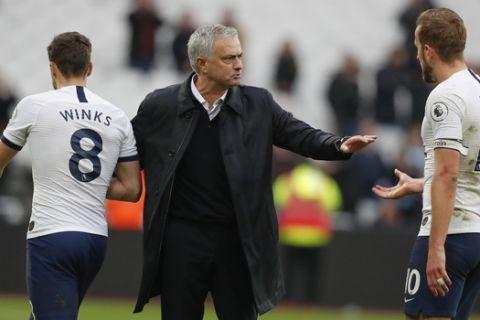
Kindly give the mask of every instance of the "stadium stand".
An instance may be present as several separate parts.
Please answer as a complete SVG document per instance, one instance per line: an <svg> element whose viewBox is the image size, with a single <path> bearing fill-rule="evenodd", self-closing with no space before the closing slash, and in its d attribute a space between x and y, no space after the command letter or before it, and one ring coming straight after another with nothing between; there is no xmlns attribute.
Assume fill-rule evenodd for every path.
<svg viewBox="0 0 480 320"><path fill-rule="evenodd" d="M355 1L341 0L333 2L309 0L301 3L294 1L283 1L280 6L277 0L255 1L251 0L239 2L216 0L201 3L190 0L166 0L155 2L168 21L174 20L186 7L195 12L198 23L209 23L219 21L222 10L226 7L234 8L247 38L245 51L246 63L245 82L263 86L269 86L273 57L278 43L287 35L295 39L301 56L302 66L299 85L302 106L298 112L309 116L315 123L324 127L329 127L330 115L319 93L332 69L340 61L342 51L352 51L367 68L376 66L391 47L400 41L401 34L396 20L399 12L406 2L401 0L389 1L373 0ZM125 68L127 50L127 26L125 18L130 8L128 2L111 0L62 1L46 0L41 2L28 0L23 1L3 0L0 4L0 37L3 43L0 53L0 70L8 75L18 87L21 94L29 94L49 88L48 71L45 64L46 54L45 45L54 35L67 30L77 30L90 36L95 48L94 62L96 70L90 81L90 85L117 104L121 106L132 116L143 96L153 88L169 84L178 80L172 69L167 67L159 69L149 78L144 79L142 75ZM438 5L447 4L464 16L470 30L478 30L479 22L474 13L480 9L480 3L474 0L455 1L437 1ZM479 54L478 38L470 37L468 53L473 57Z"/></svg>

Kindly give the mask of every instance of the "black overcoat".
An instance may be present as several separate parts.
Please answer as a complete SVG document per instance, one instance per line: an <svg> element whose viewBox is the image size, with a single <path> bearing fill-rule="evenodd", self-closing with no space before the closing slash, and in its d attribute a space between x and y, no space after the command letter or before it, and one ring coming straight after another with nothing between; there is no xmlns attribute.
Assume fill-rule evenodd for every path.
<svg viewBox="0 0 480 320"><path fill-rule="evenodd" d="M219 117L219 135L221 148L243 249L249 269L257 310L261 314L269 310L280 300L284 293L284 286L280 266L278 251L278 224L273 202L271 184L272 144L311 158L325 160L341 160L349 157L338 150L340 137L314 128L295 118L278 105L266 89L240 85L230 89ZM191 77L182 84L178 84L154 91L146 96L132 122L142 165L144 169L146 188L146 195L144 207L143 270L141 285L135 312L140 312L151 297L160 294L158 278L159 262L165 223L167 217L175 170L191 138L201 110L194 100L190 89Z"/></svg>

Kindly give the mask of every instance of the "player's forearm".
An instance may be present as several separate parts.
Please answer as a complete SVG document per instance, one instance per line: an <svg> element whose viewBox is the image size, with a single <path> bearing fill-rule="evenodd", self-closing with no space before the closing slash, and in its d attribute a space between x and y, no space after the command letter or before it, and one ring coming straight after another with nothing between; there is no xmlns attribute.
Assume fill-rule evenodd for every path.
<svg viewBox="0 0 480 320"><path fill-rule="evenodd" d="M434 174L432 180L431 198L432 200L432 224L428 247L433 248L443 247L447 235L448 229L453 211L455 199L457 181L457 177L456 173L445 172Z"/></svg>
<svg viewBox="0 0 480 320"><path fill-rule="evenodd" d="M112 179L106 195L107 199L114 200L134 202L138 201L140 197L141 193L141 184L131 183L132 184L125 183L121 181L118 178L114 177Z"/></svg>
<svg viewBox="0 0 480 320"><path fill-rule="evenodd" d="M134 202L138 201L141 195L142 189L142 185L140 173L140 167L139 162L137 159L136 161L118 162L115 171L116 175L112 178L107 194L108 199L124 201Z"/></svg>

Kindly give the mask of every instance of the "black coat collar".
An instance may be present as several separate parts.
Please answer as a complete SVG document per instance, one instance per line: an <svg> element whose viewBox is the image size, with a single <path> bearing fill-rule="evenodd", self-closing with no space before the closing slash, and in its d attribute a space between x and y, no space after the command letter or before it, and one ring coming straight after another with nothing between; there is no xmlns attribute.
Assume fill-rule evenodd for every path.
<svg viewBox="0 0 480 320"><path fill-rule="evenodd" d="M179 92L179 115L183 114L192 109L195 108L195 104L192 92L190 87L192 76L193 78L194 73L193 73L181 84ZM225 103L226 106L229 107L238 114L241 115L243 114L244 108L242 101L241 91L238 86L233 86L235 87L230 88L227 95Z"/></svg>

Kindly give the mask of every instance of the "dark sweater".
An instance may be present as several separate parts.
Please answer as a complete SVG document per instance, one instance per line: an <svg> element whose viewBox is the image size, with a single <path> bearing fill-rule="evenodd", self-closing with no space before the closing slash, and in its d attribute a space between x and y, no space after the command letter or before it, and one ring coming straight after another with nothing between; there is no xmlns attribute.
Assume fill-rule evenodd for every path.
<svg viewBox="0 0 480 320"><path fill-rule="evenodd" d="M174 183L170 206L170 216L199 222L212 223L233 223L235 219L231 194L221 151L218 130L219 114L210 122L207 112L199 103L195 105L202 110L191 140L176 170Z"/></svg>

